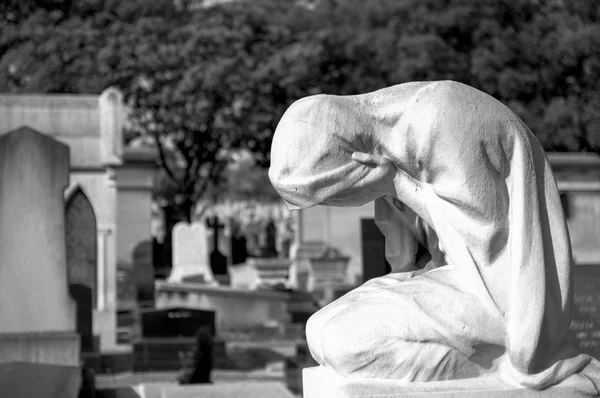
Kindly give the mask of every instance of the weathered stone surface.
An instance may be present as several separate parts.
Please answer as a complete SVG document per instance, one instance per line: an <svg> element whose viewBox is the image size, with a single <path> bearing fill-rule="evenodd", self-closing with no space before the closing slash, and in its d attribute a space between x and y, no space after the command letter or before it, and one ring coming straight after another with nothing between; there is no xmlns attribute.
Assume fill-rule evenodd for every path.
<svg viewBox="0 0 600 398"><path fill-rule="evenodd" d="M76 332L76 317L75 304L69 294L65 247L65 220L63 192L69 181L69 150L67 146L27 127L23 127L0 137L0 395L14 397L48 396L75 397L79 388L81 372L79 366L80 341Z"/></svg>
<svg viewBox="0 0 600 398"><path fill-rule="evenodd" d="M303 370L303 398L365 398L369 397L386 398L492 398L568 398L589 397L589 395L578 393L577 389L569 386L558 386L542 391L537 391L521 387L511 386L498 379L489 379L481 378L447 381L425 382L401 382L392 380L374 379L350 379L344 378L328 369L321 367L311 367Z"/></svg>
<svg viewBox="0 0 600 398"><path fill-rule="evenodd" d="M25 127L0 137L0 267L2 275L0 279L0 333L10 333L52 331L75 331L75 306L68 293L65 248L65 223L63 190L67 187L69 176L69 147L29 128Z"/></svg>
<svg viewBox="0 0 600 398"><path fill-rule="evenodd" d="M406 382L424 382L482 377L537 390L567 383L580 393L599 395L600 379L597 361L575 350L567 340L572 304L571 268L573 260L567 227L557 186L545 153L534 135L511 110L485 93L453 81L406 83L363 95L348 96L316 95L297 101L284 114L274 134L269 175L273 185L292 210L321 205L345 207L359 206L375 201L375 221L386 238L386 254L392 273L373 279L317 312L307 323L307 337L311 353L320 364L352 379L380 378ZM430 261L421 265L417 258L418 244L398 246L398 238L406 232L429 251Z"/></svg>

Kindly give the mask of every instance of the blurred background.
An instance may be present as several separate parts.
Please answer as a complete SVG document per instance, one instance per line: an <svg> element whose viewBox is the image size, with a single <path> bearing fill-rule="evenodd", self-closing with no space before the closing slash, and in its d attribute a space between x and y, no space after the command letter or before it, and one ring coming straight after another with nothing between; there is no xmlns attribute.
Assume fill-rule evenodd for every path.
<svg viewBox="0 0 600 398"><path fill-rule="evenodd" d="M298 98L321 93L345 95L363 93L405 82L448 79L466 83L499 99L524 120L545 148L556 176L570 230L575 260L575 311L571 329L580 349L600 358L600 46L600 5L597 0L211 0L3 0L0 4L0 136L26 126L70 147L69 180L64 199L66 264L69 285L86 286L85 298L78 301L77 331L81 337L81 356L84 383L79 396L114 397L136 390L138 394L151 394L142 387L194 383L194 369L204 368L204 377L217 385L245 381L281 384L291 393L301 396L301 369L314 364L304 340L304 322L314 311L370 278L390 272L384 256L383 237L373 222L373 204L351 209L318 207L290 213L273 190L267 176L272 135L283 112ZM11 191L5 185L2 195L28 193Z"/></svg>

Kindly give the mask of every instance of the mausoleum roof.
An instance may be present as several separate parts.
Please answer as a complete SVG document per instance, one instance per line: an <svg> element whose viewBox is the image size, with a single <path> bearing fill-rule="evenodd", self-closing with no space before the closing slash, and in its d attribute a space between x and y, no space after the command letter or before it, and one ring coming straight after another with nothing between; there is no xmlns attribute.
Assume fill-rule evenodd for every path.
<svg viewBox="0 0 600 398"><path fill-rule="evenodd" d="M70 149L70 163L71 169L88 169L99 168L109 165L117 165L121 163L122 129L126 115L122 100L122 94L114 88L109 88L99 95L32 94L0 94L0 135L24 126L28 126L42 133L50 136L68 145Z"/></svg>

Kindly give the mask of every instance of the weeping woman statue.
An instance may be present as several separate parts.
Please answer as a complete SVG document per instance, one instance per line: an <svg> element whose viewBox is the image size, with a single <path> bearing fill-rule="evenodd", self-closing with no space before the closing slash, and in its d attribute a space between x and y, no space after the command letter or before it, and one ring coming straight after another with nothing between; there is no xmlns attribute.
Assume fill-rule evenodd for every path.
<svg viewBox="0 0 600 398"><path fill-rule="evenodd" d="M292 210L318 206L359 206L375 200L375 220L386 239L386 256L393 273L369 281L312 315L306 327L310 352L319 363L345 377L393 379L409 382L494 377L511 384L539 390L561 384L571 386L583 395L598 396L600 385L600 362L573 349L567 339L572 303L571 273L572 257L568 232L555 180L542 148L525 124L503 104L475 89L452 81L406 83L363 95L347 96L317 95L298 100L284 113L273 139L269 176L273 185ZM420 268L414 260L419 244L427 248L432 259Z"/></svg>

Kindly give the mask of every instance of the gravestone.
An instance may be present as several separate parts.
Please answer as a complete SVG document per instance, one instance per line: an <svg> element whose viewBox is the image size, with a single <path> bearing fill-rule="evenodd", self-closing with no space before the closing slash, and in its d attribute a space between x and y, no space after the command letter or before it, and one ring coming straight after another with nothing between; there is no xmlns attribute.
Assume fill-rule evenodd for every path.
<svg viewBox="0 0 600 398"><path fill-rule="evenodd" d="M143 337L157 338L182 337L194 337L199 327L206 327L211 331L211 335L215 336L216 331L215 320L215 312L213 311L182 308L168 308L170 309L148 310L142 310L141 314L142 334Z"/></svg>
<svg viewBox="0 0 600 398"><path fill-rule="evenodd" d="M92 289L87 286L80 284L69 284L69 291L70 295L76 303L76 330L80 337L81 341L81 352L86 353L96 352L97 348L94 341L93 328Z"/></svg>
<svg viewBox="0 0 600 398"><path fill-rule="evenodd" d="M133 342L133 350L134 370L139 371L169 371L180 370L184 365L186 355L192 350L196 343L196 335L200 328L206 328L214 338L216 331L216 318L215 311L210 311L176 307L157 310L145 309L140 312L142 337ZM217 340L214 344L214 354L216 359L222 362L226 357L225 341Z"/></svg>
<svg viewBox="0 0 600 398"><path fill-rule="evenodd" d="M208 238L205 224L202 222L196 222L192 224L181 222L175 225L172 232L173 238L173 266L168 281L171 282L181 282L187 276L197 275L201 276L202 280L207 283L214 283L214 277L209 263L210 259L208 252Z"/></svg>
<svg viewBox="0 0 600 398"><path fill-rule="evenodd" d="M234 265L244 263L248 257L247 242L245 237L239 227L237 227L232 231L230 239L231 257L231 264Z"/></svg>
<svg viewBox="0 0 600 398"><path fill-rule="evenodd" d="M153 307L155 298L154 295L154 281L155 273L153 261L153 256L154 246L153 242L148 240L139 243L135 248L133 252L133 268L136 291L137 302L140 307Z"/></svg>
<svg viewBox="0 0 600 398"><path fill-rule="evenodd" d="M573 267L574 287L574 294L572 318L570 325L571 333L575 341L575 347L582 351L600 360L600 264L593 264L591 265L578 265Z"/></svg>
<svg viewBox="0 0 600 398"><path fill-rule="evenodd" d="M28 127L22 127L0 137L0 364L0 380L20 380L23 376L34 383L2 386L2 396L21 397L37 396L34 389L44 390L48 396L76 397L80 382L80 361L79 336L75 333L76 323L76 311L75 304L69 294L67 275L65 235L64 191L69 182L69 150L67 146ZM11 366L18 363L22 365L20 369ZM7 374L9 367L14 374Z"/></svg>
<svg viewBox="0 0 600 398"><path fill-rule="evenodd" d="M220 231L224 228L223 224L219 223L218 218L214 217L207 221L207 227L212 229L212 233L213 241L212 250L210 256L210 262L211 268L215 277L218 276L227 275L227 260L226 256L222 254L219 250L219 239Z"/></svg>
<svg viewBox="0 0 600 398"><path fill-rule="evenodd" d="M265 246L262 252L262 257L277 257L278 253L276 246L277 233L275 225L271 220L267 225L265 230L266 238Z"/></svg>
<svg viewBox="0 0 600 398"><path fill-rule="evenodd" d="M90 201L81 188L77 187L67 196L65 207L66 255L69 289L71 296L76 302L76 314L77 324L76 329L81 338L81 352L96 352L94 345L93 326L93 310L96 304L97 282L97 224L94 210Z"/></svg>
<svg viewBox="0 0 600 398"><path fill-rule="evenodd" d="M118 267L116 271L117 300L120 307L131 309L136 306L136 299L137 295L136 290L136 284L134 272L133 268Z"/></svg>

